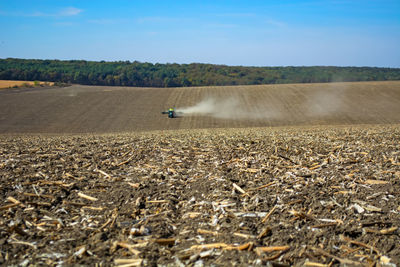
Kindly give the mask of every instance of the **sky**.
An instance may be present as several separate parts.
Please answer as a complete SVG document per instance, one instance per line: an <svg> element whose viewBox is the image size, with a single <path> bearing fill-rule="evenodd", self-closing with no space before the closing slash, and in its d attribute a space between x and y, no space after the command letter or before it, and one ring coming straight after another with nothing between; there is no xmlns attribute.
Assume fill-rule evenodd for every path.
<svg viewBox="0 0 400 267"><path fill-rule="evenodd" d="M343 66L400 67L400 0L270 0L179 0L173 1L161 0L0 0L0 58L53 59L67 60L74 59L101 61L135 61L157 63L205 63L248 66Z"/></svg>

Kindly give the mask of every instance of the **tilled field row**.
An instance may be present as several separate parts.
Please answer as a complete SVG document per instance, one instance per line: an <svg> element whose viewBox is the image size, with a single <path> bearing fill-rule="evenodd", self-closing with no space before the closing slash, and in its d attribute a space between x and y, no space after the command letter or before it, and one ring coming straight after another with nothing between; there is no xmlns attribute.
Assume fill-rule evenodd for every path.
<svg viewBox="0 0 400 267"><path fill-rule="evenodd" d="M0 264L74 265L78 264L104 266L193 265L241 266L270 264L318 266L339 265L370 265L393 266L400 263L400 125L387 126L374 126L271 129L263 128L251 129L171 131L136 134L61 136L0 136L1 205L0 210Z"/></svg>

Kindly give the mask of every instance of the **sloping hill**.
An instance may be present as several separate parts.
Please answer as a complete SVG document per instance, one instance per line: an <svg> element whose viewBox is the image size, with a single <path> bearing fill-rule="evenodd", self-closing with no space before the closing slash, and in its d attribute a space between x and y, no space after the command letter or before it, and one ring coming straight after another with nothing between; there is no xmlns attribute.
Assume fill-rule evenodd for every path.
<svg viewBox="0 0 400 267"><path fill-rule="evenodd" d="M347 83L267 85L251 86L203 87L187 88L148 88L87 86L75 85L63 88L9 89L0 91L0 133L95 133L139 131L173 129L211 128L310 125L400 123L400 81L391 82L369 82ZM185 113L181 118L169 119L160 112L172 106Z"/></svg>

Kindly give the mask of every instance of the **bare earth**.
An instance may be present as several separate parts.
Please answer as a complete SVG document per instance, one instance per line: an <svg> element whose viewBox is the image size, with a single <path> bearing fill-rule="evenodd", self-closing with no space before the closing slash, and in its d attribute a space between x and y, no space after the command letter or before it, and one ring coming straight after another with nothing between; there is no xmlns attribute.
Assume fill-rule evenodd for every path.
<svg viewBox="0 0 400 267"><path fill-rule="evenodd" d="M400 123L400 81L397 82L372 82L350 83L318 84L268 85L258 86L209 87L189 88L141 88L74 86L62 88L11 89L0 91L0 133L89 133L122 132L176 129L261 127L299 125L319 125ZM181 108L194 105L209 96L223 102L233 98L237 103L235 107L240 110L233 118L206 116L191 116L168 120L160 112L171 107ZM245 114L244 118L239 116Z"/></svg>
<svg viewBox="0 0 400 267"><path fill-rule="evenodd" d="M60 89L50 88L6 90L0 92L0 196L3 201L0 206L0 265L56 265L187 266L246 266L271 264L275 266L339 266L400 266L400 216L400 83L396 82L363 83L165 89L121 88L74 86ZM209 96L220 100L234 98L239 100L232 106L239 111L229 118L222 113L168 119L159 112L171 106L182 107L192 106Z"/></svg>

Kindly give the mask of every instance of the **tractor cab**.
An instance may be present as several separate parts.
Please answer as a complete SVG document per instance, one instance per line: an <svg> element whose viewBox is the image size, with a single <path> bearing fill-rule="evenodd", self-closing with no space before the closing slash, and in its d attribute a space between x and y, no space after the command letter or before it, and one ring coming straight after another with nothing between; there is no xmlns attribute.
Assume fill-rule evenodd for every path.
<svg viewBox="0 0 400 267"><path fill-rule="evenodd" d="M168 111L163 111L162 114L168 114L168 118L174 118L178 117L176 115L175 109L173 108L169 108Z"/></svg>
<svg viewBox="0 0 400 267"><path fill-rule="evenodd" d="M172 108L171 107L168 111L168 117L170 118L174 118L175 116L175 110Z"/></svg>

